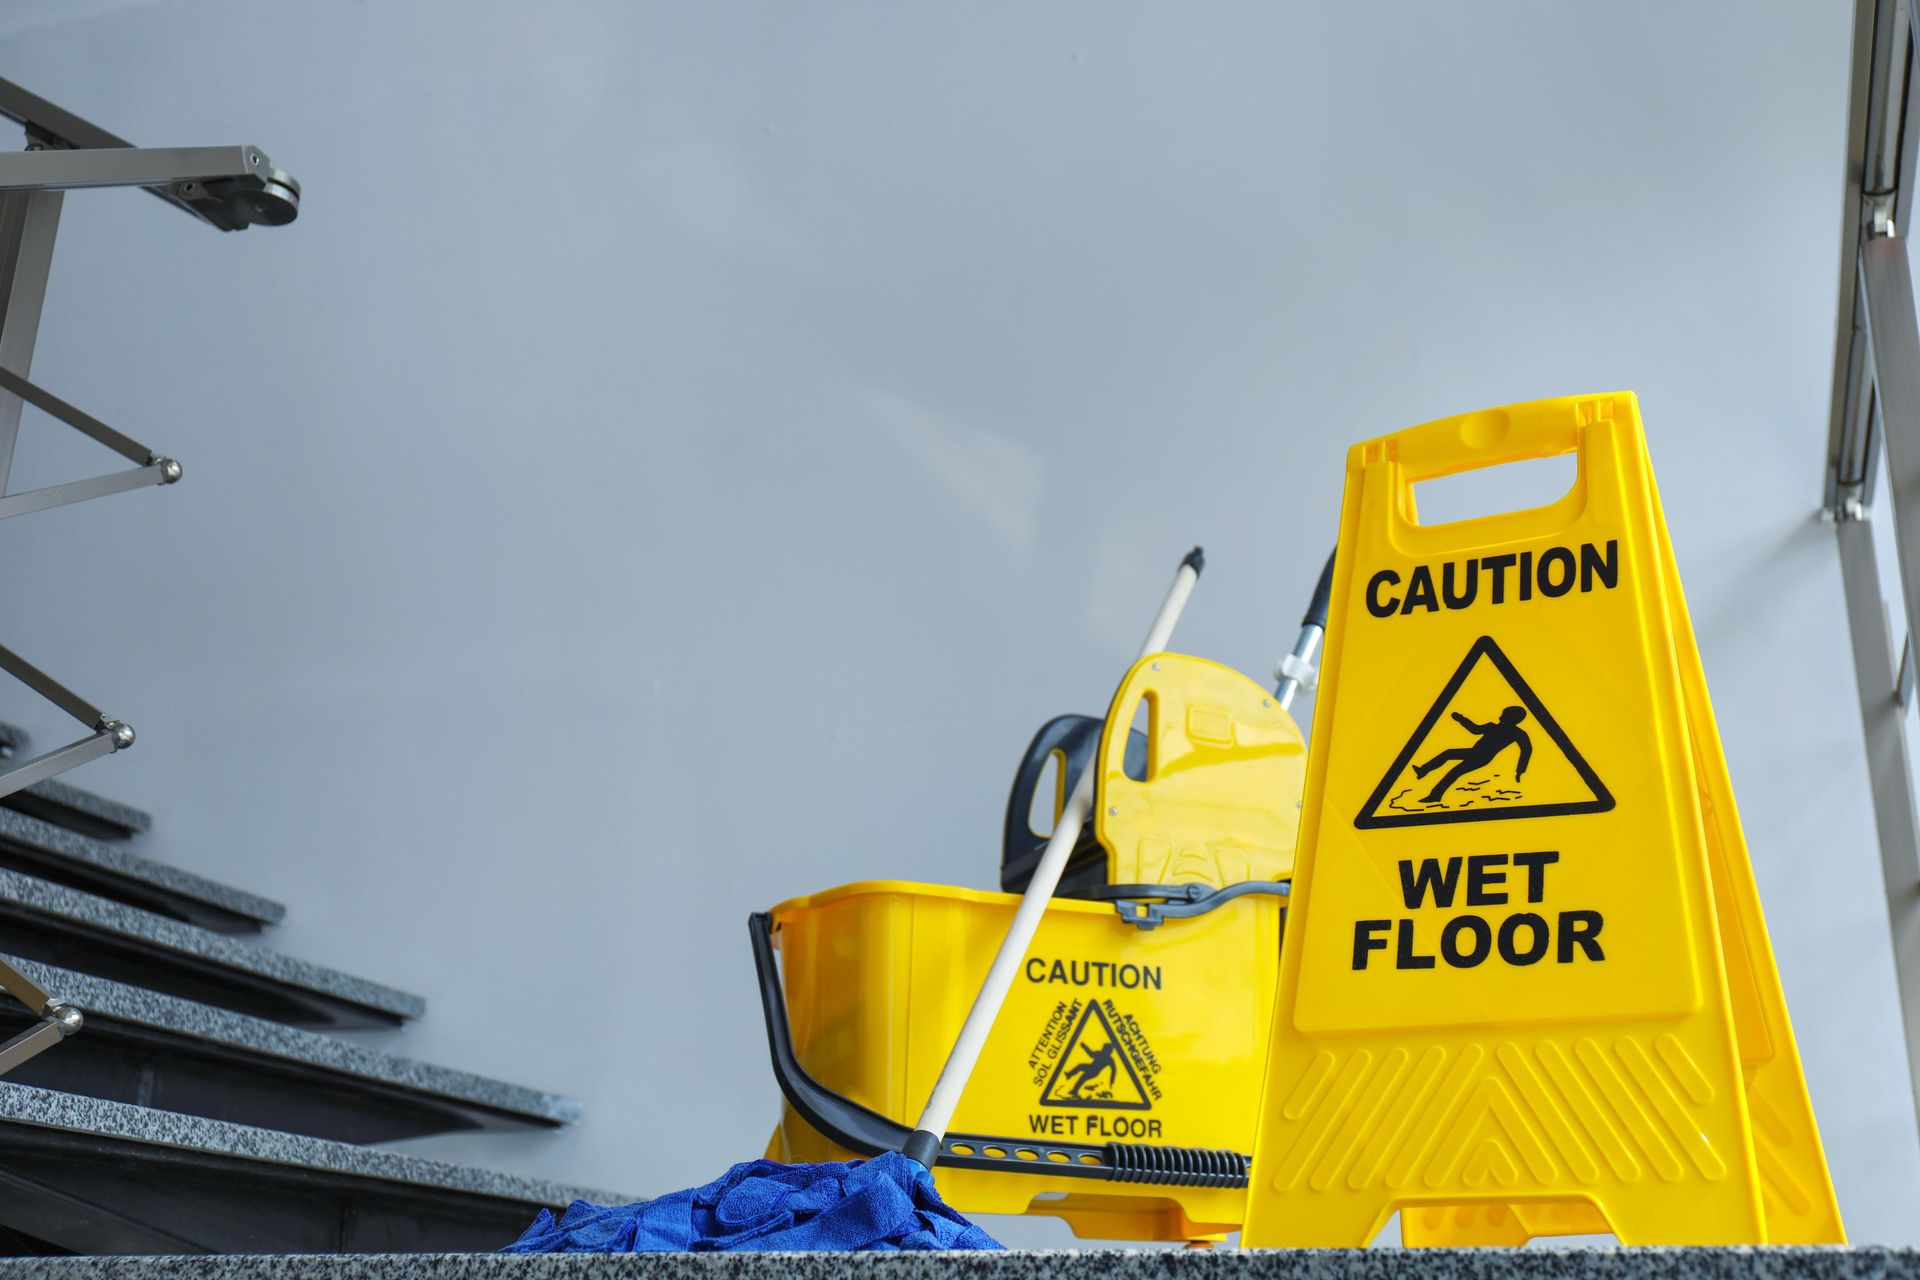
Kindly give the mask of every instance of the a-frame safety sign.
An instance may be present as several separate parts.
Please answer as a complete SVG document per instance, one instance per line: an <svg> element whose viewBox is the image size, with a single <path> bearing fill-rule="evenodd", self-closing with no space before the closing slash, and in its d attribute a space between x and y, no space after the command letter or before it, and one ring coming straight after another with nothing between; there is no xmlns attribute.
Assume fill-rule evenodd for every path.
<svg viewBox="0 0 1920 1280"><path fill-rule="evenodd" d="M1633 399L1625 393L1537 402L1446 419L1358 445L1350 452L1329 624L1243 1241L1254 1246L1362 1246L1398 1211L1408 1244L1511 1244L1538 1235L1612 1230L1625 1244L1817 1244L1844 1239ZM1579 463L1573 489L1547 506L1436 526L1418 522L1414 484L1480 466L1572 453ZM1449 811L1444 805L1462 783L1497 772L1483 784L1522 792Z"/></svg>
<svg viewBox="0 0 1920 1280"><path fill-rule="evenodd" d="M1603 811L1613 807L1611 794L1491 635L1475 639L1470 649L1390 765L1354 821L1361 828L1508 819Z"/></svg>

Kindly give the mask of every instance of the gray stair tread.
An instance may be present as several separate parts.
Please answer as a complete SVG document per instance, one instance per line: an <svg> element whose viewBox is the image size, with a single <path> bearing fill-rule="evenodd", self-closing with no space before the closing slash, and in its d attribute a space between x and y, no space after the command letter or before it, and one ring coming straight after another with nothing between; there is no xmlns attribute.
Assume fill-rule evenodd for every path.
<svg viewBox="0 0 1920 1280"><path fill-rule="evenodd" d="M425 1002L420 997L271 950L259 944L202 929L100 897L10 871L0 870L0 910L51 922L82 933L104 935L120 944L187 962L216 977L224 971L313 994L383 1015L386 1022L414 1018L424 1012ZM10 948L30 950L21 943L9 943ZM70 962L66 967L91 968Z"/></svg>
<svg viewBox="0 0 1920 1280"><path fill-rule="evenodd" d="M60 821L84 826L96 834L114 838L124 838L150 830L153 821L147 812L55 778L46 780L5 798L7 807L29 809L47 813Z"/></svg>
<svg viewBox="0 0 1920 1280"><path fill-rule="evenodd" d="M570 1124L580 1117L579 1103L561 1096L383 1052L342 1039L18 957L0 956L57 1000L81 1007L88 1021L81 1035L97 1034L103 1019L367 1080L405 1090L450 1099L546 1125ZM58 1066L52 1049L44 1060Z"/></svg>
<svg viewBox="0 0 1920 1280"><path fill-rule="evenodd" d="M31 740L25 730L6 722L0 722L0 758L25 755L29 753L31 748Z"/></svg>
<svg viewBox="0 0 1920 1280"><path fill-rule="evenodd" d="M81 880L89 891L116 898L120 889L137 905L213 927L246 928L279 923L286 911L280 903L135 854L121 846L85 836L14 810L0 807L0 845L19 847L51 865L50 875L68 875Z"/></svg>
<svg viewBox="0 0 1920 1280"><path fill-rule="evenodd" d="M598 1190L575 1188L507 1172L448 1164L378 1148L365 1147L201 1118L0 1081L0 1125L19 1125L77 1133L267 1165L288 1166L525 1203L531 1206L563 1206L578 1198L618 1204L635 1198Z"/></svg>
<svg viewBox="0 0 1920 1280"><path fill-rule="evenodd" d="M255 1276L310 1280L540 1280L550 1277L640 1277L662 1280L979 1280L1345 1280L1362 1275L1377 1280L1737 1280L1913 1280L1920 1277L1920 1249L1875 1247L1580 1248L1541 1249L1382 1249L1101 1251L1083 1250L946 1253L757 1253L512 1255L488 1253L88 1257L0 1260L0 1277L43 1275L65 1280L237 1280Z"/></svg>
<svg viewBox="0 0 1920 1280"><path fill-rule="evenodd" d="M9 1253L162 1254L438 1252L496 1250L524 1231L539 1209L563 1206L575 1198L625 1199L615 1194L490 1170L451 1165L385 1149L353 1145L0 1081L0 1241Z"/></svg>

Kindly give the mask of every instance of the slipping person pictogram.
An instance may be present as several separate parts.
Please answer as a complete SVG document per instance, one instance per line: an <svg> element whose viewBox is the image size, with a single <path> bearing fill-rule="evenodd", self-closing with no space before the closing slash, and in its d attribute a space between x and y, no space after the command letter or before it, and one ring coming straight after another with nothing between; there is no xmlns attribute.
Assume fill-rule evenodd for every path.
<svg viewBox="0 0 1920 1280"><path fill-rule="evenodd" d="M1108 1093L1104 1096L1111 1097L1113 1085L1117 1083L1118 1065L1116 1059L1116 1045L1111 1040L1098 1050L1092 1049L1082 1042L1076 1048L1088 1055L1089 1061L1071 1065L1065 1073L1066 1097L1076 1100L1082 1100L1084 1087L1102 1074L1107 1075Z"/></svg>
<svg viewBox="0 0 1920 1280"><path fill-rule="evenodd" d="M1448 788L1466 774L1489 765L1508 746L1518 746L1518 756L1513 775L1515 782L1523 779L1532 755L1532 740L1519 725L1526 717L1525 708L1518 706L1507 706L1495 723L1481 724L1456 711L1451 718L1478 738L1472 746L1445 749L1414 768L1415 777L1422 779L1443 764L1453 761L1453 766L1423 798L1423 803L1436 804L1441 802Z"/></svg>
<svg viewBox="0 0 1920 1280"><path fill-rule="evenodd" d="M1473 643L1388 766L1353 822L1360 829L1443 823L1497 820L1609 811L1614 799L1558 721L1491 636L1482 636ZM1478 718L1499 709L1488 721Z"/></svg>

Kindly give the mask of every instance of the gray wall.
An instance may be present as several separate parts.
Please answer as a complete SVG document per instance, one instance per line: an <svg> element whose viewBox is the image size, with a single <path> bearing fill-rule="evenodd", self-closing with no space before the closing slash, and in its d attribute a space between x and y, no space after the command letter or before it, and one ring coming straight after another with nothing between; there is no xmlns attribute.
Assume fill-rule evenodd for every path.
<svg viewBox="0 0 1920 1280"><path fill-rule="evenodd" d="M139 726L139 747L75 779L157 810L156 851L291 903L277 946L424 992L432 1012L397 1040L409 1052L575 1093L589 1118L567 1135L421 1143L434 1153L650 1193L698 1181L761 1148L776 1108L742 942L742 915L792 894L873 875L986 886L1012 757L1043 716L1103 705L1179 552L1202 541L1212 563L1178 644L1260 676L1283 647L1333 531L1343 448L1354 439L1471 407L1606 387L1638 389L1819 1114L1850 1228L1861 1241L1920 1241L1920 1147L1907 1094L1834 549L1814 518L1827 413L1850 5L1155 5L75 3L0 4L5 74L145 143L259 142L307 187L296 226L222 237L132 192L69 197L36 377L185 462L185 484L16 522L0 531L6 637ZM34 420L19 480L77 473L89 460ZM58 730L21 696L3 695L0 714Z"/></svg>

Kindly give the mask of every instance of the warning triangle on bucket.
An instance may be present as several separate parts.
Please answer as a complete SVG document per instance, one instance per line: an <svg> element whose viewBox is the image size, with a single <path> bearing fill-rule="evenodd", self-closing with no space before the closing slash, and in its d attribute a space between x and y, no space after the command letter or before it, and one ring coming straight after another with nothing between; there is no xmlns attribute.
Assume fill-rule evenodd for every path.
<svg viewBox="0 0 1920 1280"><path fill-rule="evenodd" d="M1151 1110L1152 1103L1126 1051L1101 1006L1090 1001L1040 1097L1041 1105L1128 1110Z"/></svg>
<svg viewBox="0 0 1920 1280"><path fill-rule="evenodd" d="M1481 636L1473 645L1357 816L1353 825L1362 829L1601 812L1613 809L1614 798L1491 636Z"/></svg>

